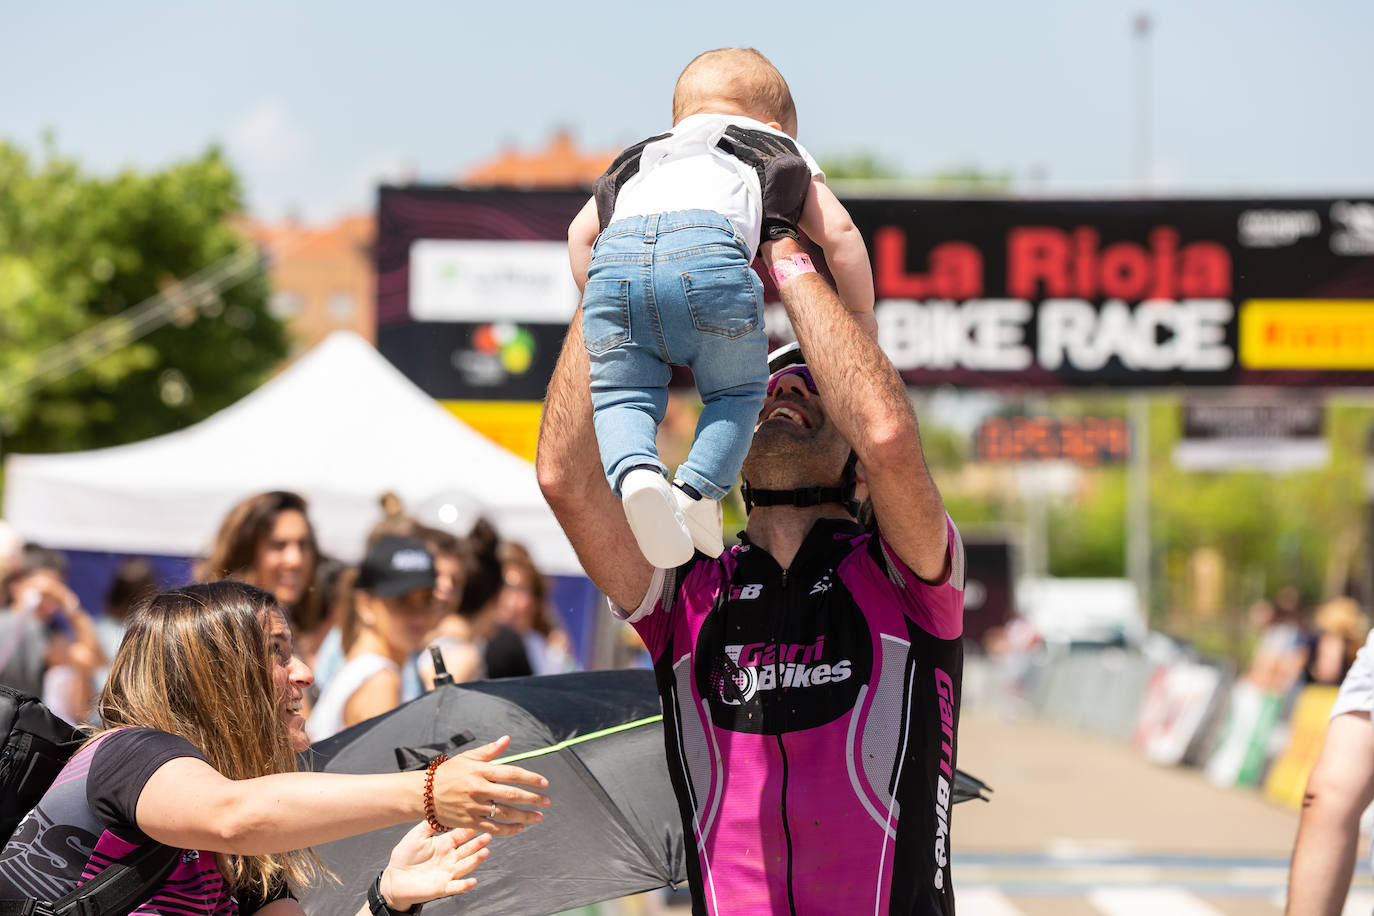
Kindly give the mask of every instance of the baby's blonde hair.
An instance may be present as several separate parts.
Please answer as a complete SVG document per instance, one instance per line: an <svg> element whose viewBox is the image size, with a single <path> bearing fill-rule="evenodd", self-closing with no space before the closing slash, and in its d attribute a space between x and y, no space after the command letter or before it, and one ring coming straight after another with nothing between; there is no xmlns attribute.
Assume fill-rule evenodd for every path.
<svg viewBox="0 0 1374 916"><path fill-rule="evenodd" d="M750 48L721 48L702 53L692 60L680 74L673 95L673 124L693 114L714 110L717 106L736 109L741 113L762 121L774 121L781 125L784 132L795 136L797 125L795 106L787 83L775 66L757 50Z"/></svg>

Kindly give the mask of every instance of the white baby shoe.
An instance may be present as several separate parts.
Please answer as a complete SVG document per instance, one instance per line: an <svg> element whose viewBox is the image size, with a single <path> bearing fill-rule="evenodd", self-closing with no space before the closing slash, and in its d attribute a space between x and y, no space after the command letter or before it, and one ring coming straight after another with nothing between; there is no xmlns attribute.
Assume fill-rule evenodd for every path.
<svg viewBox="0 0 1374 916"><path fill-rule="evenodd" d="M621 479L621 498L628 523L643 555L655 568L672 569L686 563L693 556L693 540L674 495L675 490L663 475L653 468L634 468Z"/></svg>
<svg viewBox="0 0 1374 916"><path fill-rule="evenodd" d="M694 496L685 490L682 482L676 481L673 487L673 493L686 524L686 528L696 549L713 558L720 556L724 549L722 528L723 528L721 501L709 499L702 495Z"/></svg>

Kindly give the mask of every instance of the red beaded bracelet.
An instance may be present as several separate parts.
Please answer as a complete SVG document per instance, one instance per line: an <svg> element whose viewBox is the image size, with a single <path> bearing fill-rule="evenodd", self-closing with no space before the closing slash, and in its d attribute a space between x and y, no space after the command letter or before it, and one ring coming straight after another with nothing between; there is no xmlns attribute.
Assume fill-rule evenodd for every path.
<svg viewBox="0 0 1374 916"><path fill-rule="evenodd" d="M427 768L424 793L424 806L426 818L430 826L435 833L441 833L449 831L449 827L443 825L438 821L434 806L433 791L433 781L437 768L448 759L447 755L440 754L431 760Z"/></svg>

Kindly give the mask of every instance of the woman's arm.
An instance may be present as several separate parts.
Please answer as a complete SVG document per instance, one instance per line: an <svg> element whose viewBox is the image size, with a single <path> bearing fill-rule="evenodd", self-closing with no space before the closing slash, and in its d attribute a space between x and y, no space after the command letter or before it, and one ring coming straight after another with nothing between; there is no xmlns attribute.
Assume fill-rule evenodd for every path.
<svg viewBox="0 0 1374 916"><path fill-rule="evenodd" d="M294 850L424 817L424 771L368 775L320 773L285 773L243 780L229 780L199 758L177 757L158 767L139 794L135 816L138 827L158 842L178 847L244 855L260 855ZM514 806L548 806L549 798L532 790L548 786L544 777L519 767L491 763L510 743L504 738L455 757L436 769L433 789L435 809L439 822L450 827L483 829L495 835L512 835L543 819L541 813ZM489 817L493 800L499 805L496 822Z"/></svg>
<svg viewBox="0 0 1374 916"><path fill-rule="evenodd" d="M422 821L410 830L393 849L386 869L382 872L379 885L383 899L392 910L405 911L415 904L463 893L476 884L476 879L467 877L489 854L490 834L478 834L470 830L457 830L435 835L427 823ZM274 901L246 916L303 916L305 910L295 898ZM356 916L370 916L370 908L364 900Z"/></svg>

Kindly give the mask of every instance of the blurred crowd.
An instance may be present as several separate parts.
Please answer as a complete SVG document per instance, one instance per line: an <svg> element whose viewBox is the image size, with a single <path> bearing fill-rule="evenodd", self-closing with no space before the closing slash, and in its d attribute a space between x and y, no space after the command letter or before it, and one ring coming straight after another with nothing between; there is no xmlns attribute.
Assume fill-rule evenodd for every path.
<svg viewBox="0 0 1374 916"><path fill-rule="evenodd" d="M1304 607L1298 590L1290 585L1278 590L1273 599L1256 602L1249 610L1249 626L1257 638L1245 678L1260 690L1284 695L1307 684L1338 686L1349 670L1370 628L1369 620L1355 600L1348 597L1335 597L1312 607Z"/></svg>
<svg viewBox="0 0 1374 916"><path fill-rule="evenodd" d="M1283 709L1289 709L1301 689L1310 686L1338 686L1343 682L1371 631L1370 618L1353 597L1340 596L1308 604L1294 585L1279 587L1272 596L1252 603L1243 619L1244 633L1240 643L1245 653L1224 663L1238 673L1240 681L1267 695L1283 698ZM989 699L1005 714L1018 716L1030 713L1029 693L1038 662L1045 659L1053 643L1028 617L1015 613L1003 624L987 628L978 646L986 658L989 683L984 687ZM1129 648L1127 641L1087 641L1071 643L1071 648ZM1147 646L1133 647L1144 652Z"/></svg>
<svg viewBox="0 0 1374 916"><path fill-rule="evenodd" d="M502 540L489 520L479 519L465 535L422 523L392 493L381 496L378 520L360 548L361 561L352 564L321 554L306 500L294 492L272 491L247 497L227 513L212 544L193 569L194 582L237 579L270 591L288 614L298 654L315 672L307 700L310 739L319 740L412 699L436 683L568 672L578 668L575 650L549 599L550 584L521 544ZM100 608L85 608L68 584L66 559L62 552L26 542L20 533L0 520L0 682L39 696L57 713L73 723L91 722L93 702L123 633L125 619L138 602L175 583L160 581L152 563L132 556L120 563Z"/></svg>

